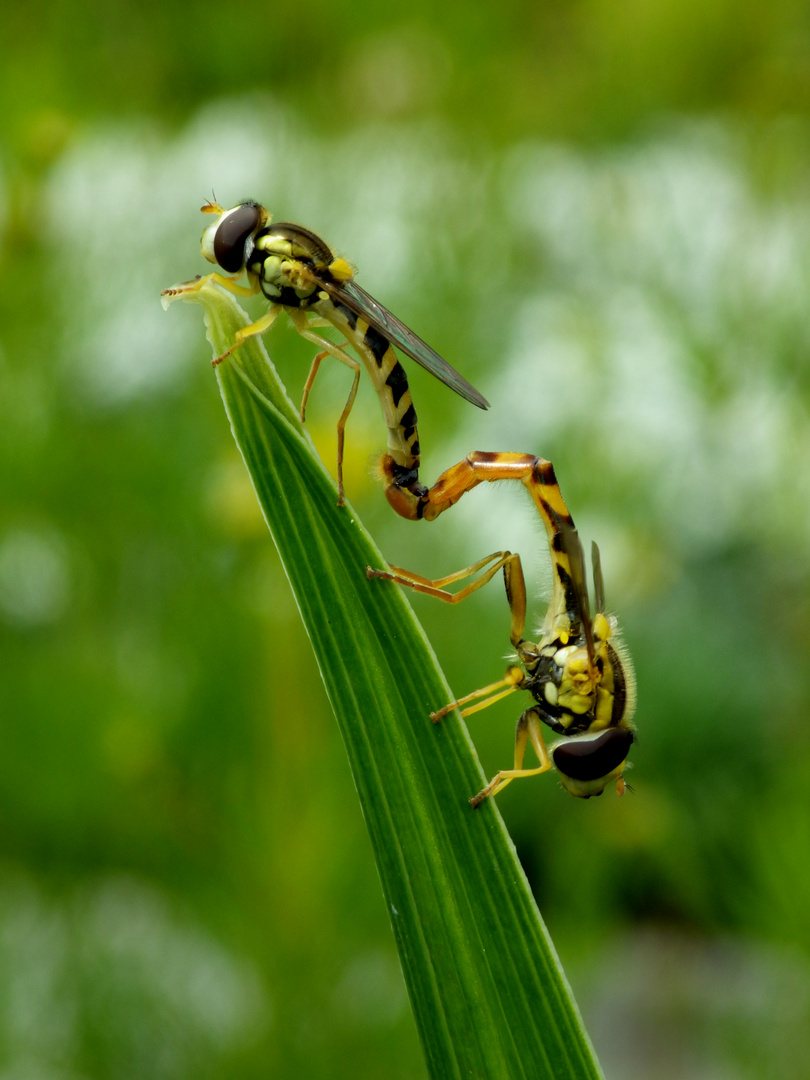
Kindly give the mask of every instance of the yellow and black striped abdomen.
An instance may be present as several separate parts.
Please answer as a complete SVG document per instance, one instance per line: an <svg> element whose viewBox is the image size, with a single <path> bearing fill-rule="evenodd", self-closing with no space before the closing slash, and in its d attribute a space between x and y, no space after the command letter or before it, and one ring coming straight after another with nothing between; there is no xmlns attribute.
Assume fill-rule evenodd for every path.
<svg viewBox="0 0 810 1080"><path fill-rule="evenodd" d="M389 432L389 452L400 467L409 470L418 469L420 452L416 414L406 373L389 341L361 318L357 318L354 330L358 340L355 346L358 352L368 352L374 360L374 367L366 364L379 397Z"/></svg>
<svg viewBox="0 0 810 1080"><path fill-rule="evenodd" d="M387 453L383 456L382 467L389 501L406 517L418 517L418 503L427 490L419 481L420 449L416 414L406 373L387 337L338 301L320 299L312 308L342 331L364 364L380 401L387 429Z"/></svg>

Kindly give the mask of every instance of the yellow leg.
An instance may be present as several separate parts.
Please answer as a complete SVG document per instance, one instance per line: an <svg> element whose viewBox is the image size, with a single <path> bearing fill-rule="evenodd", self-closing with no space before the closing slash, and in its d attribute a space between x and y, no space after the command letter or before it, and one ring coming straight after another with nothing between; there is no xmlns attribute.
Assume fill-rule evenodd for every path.
<svg viewBox="0 0 810 1080"><path fill-rule="evenodd" d="M225 277L215 271L202 277L198 277L192 280L162 291L161 295L172 296L198 291L209 281L215 282L235 295L246 297L256 295L260 287L257 279L249 286L242 286L237 283L237 277Z"/></svg>
<svg viewBox="0 0 810 1080"><path fill-rule="evenodd" d="M438 579L429 579L417 574L392 565L389 571L376 570L366 566L367 578L382 578L410 588L417 592L434 597L450 604L458 603L490 581L501 568L513 562L517 563L517 572L522 575L520 557L507 551L494 553L459 571ZM491 563L488 570L477 579L456 593L449 592L443 586L462 580L476 573Z"/></svg>
<svg viewBox="0 0 810 1080"><path fill-rule="evenodd" d="M219 356L212 360L212 367L220 364L250 337L262 334L270 328L282 309L277 305L273 305L265 315L254 323L237 331L234 336L234 342L232 346Z"/></svg>
<svg viewBox="0 0 810 1080"><path fill-rule="evenodd" d="M213 281L237 296L248 297L255 295L260 289L258 279L249 274L250 286L238 285L236 277L225 277L216 272L204 276L163 291L162 295L173 296L198 291L209 281ZM212 361L212 366L218 366L249 337L264 333L272 325L282 308L273 303L268 312L260 319L236 332L233 346Z"/></svg>
<svg viewBox="0 0 810 1080"><path fill-rule="evenodd" d="M453 702L430 714L431 720L436 723L453 710L481 698L485 699L470 707L462 709L461 716L466 717L484 709L507 696L515 690L521 688L525 679L525 673L518 666L510 666L503 679L473 692Z"/></svg>
<svg viewBox="0 0 810 1080"><path fill-rule="evenodd" d="M306 406L310 392L321 363L329 354L327 351L323 350L316 355L313 361L306 381L304 387L300 409L300 414L301 422L305 424L306 412Z"/></svg>
<svg viewBox="0 0 810 1080"><path fill-rule="evenodd" d="M340 346L308 328L312 325L308 320L306 313L296 309L288 309L291 320L300 335L320 348L321 352L315 357L305 384L301 407L301 419L304 420L307 400L324 355L331 355L349 367L353 373L353 382L345 405L337 423L337 436L338 440L337 453L338 505L343 505L345 501L343 481L343 463L345 439L345 426L355 400L360 380L360 364ZM317 325L321 325L321 320L317 320Z"/></svg>
<svg viewBox="0 0 810 1080"><path fill-rule="evenodd" d="M388 580L452 604L458 603L492 579L499 569L503 569L512 622L512 642L517 647L522 641L526 610L526 596L525 583L519 555L508 552L496 552L461 570L440 579L429 579L409 571L393 566L387 572L366 567L367 577ZM462 716L469 716L488 707L520 687L526 677L519 667L511 666L503 679L473 692L429 714L435 724L453 710L481 698L486 699L471 707L462 709ZM488 566L487 570L478 578L456 593L449 592L443 586L462 580Z"/></svg>
<svg viewBox="0 0 810 1080"><path fill-rule="evenodd" d="M526 711L517 723L514 759L514 769L499 771L483 790L469 800L474 808L491 795L497 794L514 779L538 775L550 770L552 765L542 734L540 715L535 708ZM539 768L527 769L523 768L526 749L529 739L540 762Z"/></svg>
<svg viewBox="0 0 810 1080"><path fill-rule="evenodd" d="M381 571L366 567L367 578L383 578L451 604L458 603L490 581L499 569L503 569L505 587L511 615L510 639L516 648L523 642L527 604L525 580L519 555L508 552L496 552L463 569L445 577L431 580L410 571L391 566L390 571ZM443 586L468 577L482 569L490 562L494 563L480 577L456 593L449 592Z"/></svg>

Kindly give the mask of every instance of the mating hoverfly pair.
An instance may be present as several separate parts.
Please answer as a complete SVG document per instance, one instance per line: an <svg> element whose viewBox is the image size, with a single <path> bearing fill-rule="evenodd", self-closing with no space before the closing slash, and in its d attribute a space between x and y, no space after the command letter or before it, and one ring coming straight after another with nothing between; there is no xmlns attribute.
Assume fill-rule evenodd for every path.
<svg viewBox="0 0 810 1080"><path fill-rule="evenodd" d="M166 291L168 295L194 291L211 279L239 297L262 293L271 303L266 314L237 333L233 345L212 363L220 363L250 337L265 332L285 310L298 333L319 348L304 386L301 419L322 360L333 355L353 371L352 386L337 425L338 505L344 502L342 469L345 425L359 385L360 363L345 350L349 345L366 368L380 400L389 440L380 465L387 499L397 513L409 520L433 520L479 483L513 478L526 485L546 528L553 568L553 591L538 643L524 639L527 598L520 556L507 551L495 553L443 579L430 580L400 568L367 571L368 578L384 578L452 604L460 602L502 570L511 614L511 642L521 666L511 665L502 679L430 714L435 723L458 706L466 717L520 688L529 691L535 701L518 719L513 768L501 771L470 801L474 807L516 779L556 769L563 785L572 795L585 798L600 794L614 780L619 794L625 790L623 774L633 740L634 682L630 660L614 639L615 621L606 614L599 549L592 545L595 615L591 616L583 549L549 461L528 454L474 452L442 474L430 489L419 481L420 452L415 413L407 377L394 351L394 345L470 402L485 410L489 403L433 349L355 283L353 269L310 230L287 222L272 223L270 213L256 202L245 202L227 210L210 201L201 210L218 218L202 233L202 255L223 270ZM525 751L531 742L540 766L524 768ZM344 338L337 343L314 331L333 326ZM547 748L543 735L543 724L562 738ZM471 577L472 581L453 594L445 587ZM245 273L248 285L237 283Z"/></svg>

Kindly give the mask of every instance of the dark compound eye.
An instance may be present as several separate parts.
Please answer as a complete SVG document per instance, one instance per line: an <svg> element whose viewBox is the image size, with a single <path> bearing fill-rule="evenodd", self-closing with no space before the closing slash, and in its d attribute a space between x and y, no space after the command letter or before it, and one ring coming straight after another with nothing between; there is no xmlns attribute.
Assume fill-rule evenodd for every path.
<svg viewBox="0 0 810 1080"><path fill-rule="evenodd" d="M214 253L217 263L225 270L231 273L235 273L241 270L244 264L246 242L258 225L260 212L256 204L248 203L240 206L224 217L217 228L214 240Z"/></svg>
<svg viewBox="0 0 810 1080"><path fill-rule="evenodd" d="M627 758L634 739L633 733L625 728L609 728L594 738L574 740L557 746L553 752L554 763L559 772L573 780L584 781L594 781L606 777Z"/></svg>

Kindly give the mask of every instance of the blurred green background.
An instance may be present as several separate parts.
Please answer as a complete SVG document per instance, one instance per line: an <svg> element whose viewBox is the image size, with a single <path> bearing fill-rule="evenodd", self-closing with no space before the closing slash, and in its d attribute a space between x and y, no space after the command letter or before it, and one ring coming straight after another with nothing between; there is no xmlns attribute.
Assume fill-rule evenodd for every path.
<svg viewBox="0 0 810 1080"><path fill-rule="evenodd" d="M425 1077L374 864L346 761L297 612L230 438L196 309L160 310L159 289L203 271L198 208L213 192L227 206L249 195L319 232L360 268L360 282L456 365L493 403L485 416L409 364L428 482L471 449L530 451L551 458L584 540L600 542L608 592L638 669L639 703L632 796L579 803L548 777L512 786L498 799L610 1080L810 1077L810 319L810 13L798 0L684 3L422 3L225 7L46 2L5 12L0 103L0 1080L103 1078ZM432 526L403 523L388 509L371 469L385 439L377 402L365 378L347 431L346 492L392 562L438 576L501 547L521 551L539 625L550 578L544 537L523 490L481 489ZM458 609L413 601L457 694L501 676L508 647L508 606L496 582ZM524 705L514 697L469 721L487 776L511 762L514 723ZM347 373L324 368L312 396L308 426L330 468ZM280 321L266 342L297 402L312 350Z"/></svg>

